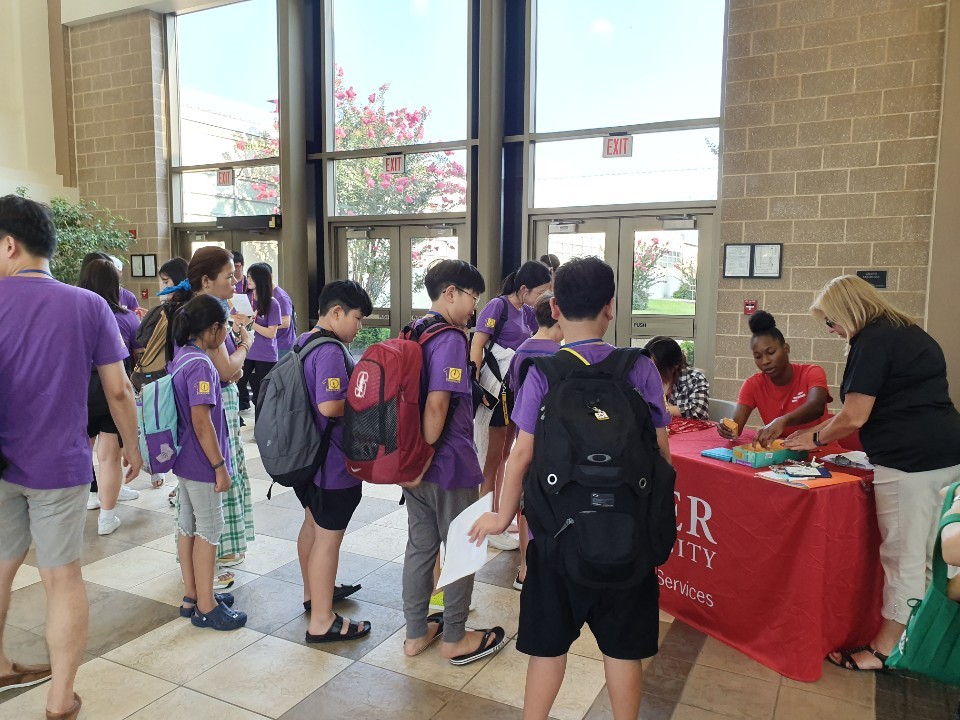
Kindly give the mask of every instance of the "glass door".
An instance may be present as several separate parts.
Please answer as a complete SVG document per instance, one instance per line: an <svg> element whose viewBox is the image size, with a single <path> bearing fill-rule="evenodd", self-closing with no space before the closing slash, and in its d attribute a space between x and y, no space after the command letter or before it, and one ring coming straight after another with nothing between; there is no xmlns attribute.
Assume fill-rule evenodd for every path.
<svg viewBox="0 0 960 720"><path fill-rule="evenodd" d="M178 255L188 261L199 248L210 246L220 247L232 251L239 251L244 257L246 267L256 263L264 262L270 265L273 270L275 284L282 286L282 280L279 261L280 245L279 241L270 237L276 237L276 231L271 231L262 235L228 230L214 230L182 229L179 232Z"/></svg>

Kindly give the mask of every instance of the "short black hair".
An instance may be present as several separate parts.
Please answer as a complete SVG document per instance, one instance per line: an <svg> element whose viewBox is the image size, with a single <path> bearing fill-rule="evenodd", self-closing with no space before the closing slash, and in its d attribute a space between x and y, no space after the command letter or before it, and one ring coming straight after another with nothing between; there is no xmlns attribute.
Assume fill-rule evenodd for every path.
<svg viewBox="0 0 960 720"><path fill-rule="evenodd" d="M484 278L478 269L468 262L457 259L446 259L436 261L430 265L424 279L424 284L429 296L432 301L436 301L447 287L453 285L462 290L471 290L482 294L486 289Z"/></svg>
<svg viewBox="0 0 960 720"><path fill-rule="evenodd" d="M779 341L782 344L786 344L785 338L777 326L774 316L768 312L763 310L757 310L750 318L748 323L752 333L752 338L756 338L762 336L767 336Z"/></svg>
<svg viewBox="0 0 960 720"><path fill-rule="evenodd" d="M7 195L0 198L0 237L9 235L22 244L30 255L50 259L54 254L57 244L57 235L51 211L47 206L17 195Z"/></svg>
<svg viewBox="0 0 960 720"><path fill-rule="evenodd" d="M566 319L575 321L590 320L596 318L605 306L609 304L614 297L616 290L614 271L609 264L595 257L584 257L570 259L559 267L554 278L554 292L559 309Z"/></svg>
<svg viewBox="0 0 960 720"><path fill-rule="evenodd" d="M539 259L539 261L547 266L554 272L560 267L560 261L558 257L554 254L549 253L542 255Z"/></svg>
<svg viewBox="0 0 960 720"><path fill-rule="evenodd" d="M319 315L324 316L334 307L339 305L348 312L354 310L360 310L364 317L368 317L373 311L372 302L366 290L357 282L350 280L337 280L326 284L322 289L318 301Z"/></svg>
<svg viewBox="0 0 960 720"><path fill-rule="evenodd" d="M234 263L238 263L242 265L245 265L244 257L242 253L238 251L233 251L232 254Z"/></svg>
<svg viewBox="0 0 960 720"><path fill-rule="evenodd" d="M174 257L159 267L158 275L164 275L176 284L178 284L188 277L188 263L184 258L178 257Z"/></svg>

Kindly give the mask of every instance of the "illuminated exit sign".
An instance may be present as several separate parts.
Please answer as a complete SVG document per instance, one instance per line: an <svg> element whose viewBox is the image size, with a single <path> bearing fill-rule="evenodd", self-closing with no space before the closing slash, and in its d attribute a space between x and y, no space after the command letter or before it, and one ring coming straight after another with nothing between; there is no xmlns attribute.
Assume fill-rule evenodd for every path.
<svg viewBox="0 0 960 720"><path fill-rule="evenodd" d="M603 138L603 158L609 158L632 157L633 136L614 136Z"/></svg>
<svg viewBox="0 0 960 720"><path fill-rule="evenodd" d="M405 155L401 154L395 155L388 155L384 157L384 168L383 172L387 174L402 174L406 172L405 163Z"/></svg>

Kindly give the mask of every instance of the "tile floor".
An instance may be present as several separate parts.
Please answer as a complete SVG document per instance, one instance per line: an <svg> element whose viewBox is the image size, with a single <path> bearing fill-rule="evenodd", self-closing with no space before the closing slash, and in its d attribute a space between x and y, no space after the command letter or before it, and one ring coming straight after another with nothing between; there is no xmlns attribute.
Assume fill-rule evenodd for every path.
<svg viewBox="0 0 960 720"><path fill-rule="evenodd" d="M406 520L396 487L365 488L365 495L345 538L340 565L340 581L363 583L362 591L337 605L341 614L373 621L373 633L359 642L306 647L301 583L295 543L302 512L292 492L278 486L266 501L268 481L254 445L247 445L258 536L245 563L235 569L237 606L250 614L247 627L231 634L197 630L176 614L182 588L174 554L172 515L164 490L149 490L145 477L135 482L142 498L118 507L124 525L109 538L96 536L96 512L88 513L85 535L84 574L90 602L90 630L86 659L76 679L86 720L164 720L199 716L207 720L293 720L337 716L360 720L504 720L520 718L526 662L512 641L495 658L458 668L443 661L435 649L411 660L401 654L404 628L400 591ZM666 615L661 617L661 653L645 664L643 720L953 720L958 692L936 683L893 675L855 674L825 664L823 679L810 685L791 681ZM586 629L570 655L566 680L552 713L559 720L612 719L600 652ZM44 593L31 555L17 576L5 634L6 652L24 662L44 661ZM512 639L516 635L519 594L512 588L516 554L491 551L489 563L477 574L472 627L502 624ZM12 720L42 719L46 687L0 694L0 719Z"/></svg>

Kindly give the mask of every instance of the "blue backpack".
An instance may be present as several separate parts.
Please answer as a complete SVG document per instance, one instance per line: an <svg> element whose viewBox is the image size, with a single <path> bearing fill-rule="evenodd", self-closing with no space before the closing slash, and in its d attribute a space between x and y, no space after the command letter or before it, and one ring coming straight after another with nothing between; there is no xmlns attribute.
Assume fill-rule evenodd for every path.
<svg viewBox="0 0 960 720"><path fill-rule="evenodd" d="M189 364L196 361L205 361L214 369L212 362L204 355L193 355L185 360L171 373L143 386L138 399L138 421L140 452L144 462L144 470L151 474L160 474L172 470L180 449L178 434L178 413L173 383L174 377Z"/></svg>

